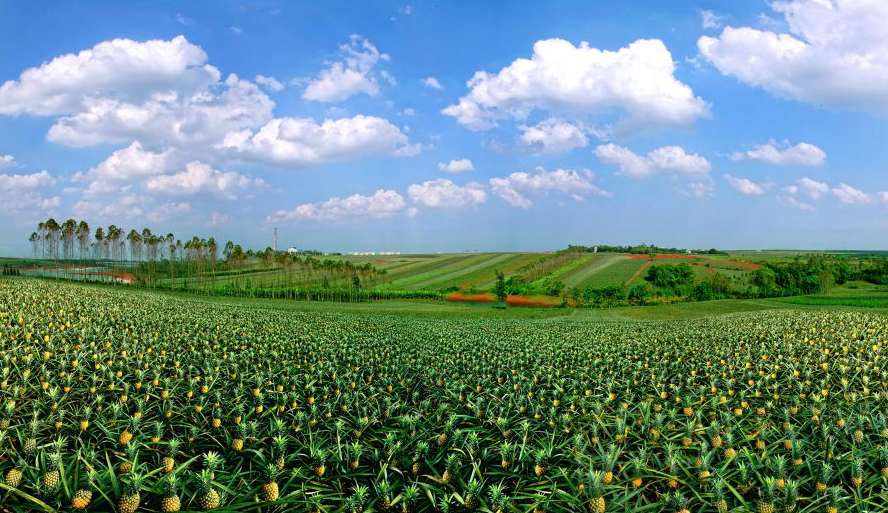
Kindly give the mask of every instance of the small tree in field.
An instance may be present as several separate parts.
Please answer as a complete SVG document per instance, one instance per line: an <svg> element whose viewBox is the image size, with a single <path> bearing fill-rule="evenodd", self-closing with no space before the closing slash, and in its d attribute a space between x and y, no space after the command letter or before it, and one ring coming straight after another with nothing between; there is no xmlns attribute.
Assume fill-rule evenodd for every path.
<svg viewBox="0 0 888 513"><path fill-rule="evenodd" d="M503 273L497 270L496 273L496 279L495 284L492 291L495 297L500 301L506 300L507 294L505 279Z"/></svg>

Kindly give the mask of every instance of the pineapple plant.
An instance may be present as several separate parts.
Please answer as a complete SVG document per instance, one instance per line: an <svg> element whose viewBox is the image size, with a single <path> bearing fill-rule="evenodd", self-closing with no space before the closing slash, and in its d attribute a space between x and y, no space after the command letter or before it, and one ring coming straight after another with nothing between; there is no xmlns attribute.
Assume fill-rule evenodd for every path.
<svg viewBox="0 0 888 513"><path fill-rule="evenodd" d="M273 464L268 464L265 470L265 482L262 487L261 500L265 502L273 502L277 500L279 496L279 487L276 479L279 472L277 466Z"/></svg>
<svg viewBox="0 0 888 513"><path fill-rule="evenodd" d="M42 475L42 487L43 491L46 496L53 496L59 491L61 474L60 473L61 454L57 452L52 452L47 457L48 464L47 467L47 472Z"/></svg>
<svg viewBox="0 0 888 513"><path fill-rule="evenodd" d="M591 513L604 513L606 508L606 502L604 496L604 474L600 471L590 471L587 478L586 490L591 498L589 505L589 509Z"/></svg>
<svg viewBox="0 0 888 513"><path fill-rule="evenodd" d="M759 492L758 513L775 513L775 493L777 488L777 484L775 479L771 477L766 477L764 481L762 489Z"/></svg>
<svg viewBox="0 0 888 513"><path fill-rule="evenodd" d="M88 508L92 500L93 494L93 489L95 485L96 474L95 470L91 469L88 471L86 483L82 483L75 493L72 500L72 506L74 509L81 510Z"/></svg>
<svg viewBox="0 0 888 513"><path fill-rule="evenodd" d="M714 505L718 513L727 513L729 510L729 506L725 494L725 482L723 478L714 479L712 488L714 497Z"/></svg>
<svg viewBox="0 0 888 513"><path fill-rule="evenodd" d="M19 458L14 466L6 473L4 481L6 485L12 488L18 488L21 483L23 474L27 467L27 463L25 459Z"/></svg>
<svg viewBox="0 0 888 513"><path fill-rule="evenodd" d="M445 470L442 476L442 480L446 483L452 483L456 477L457 471L459 464L458 458L456 454L449 454L445 461Z"/></svg>
<svg viewBox="0 0 888 513"><path fill-rule="evenodd" d="M215 490L213 482L212 473L208 468L201 471L199 476L200 486L198 494L198 503L203 510L209 510L219 507L221 500L219 492Z"/></svg>
<svg viewBox="0 0 888 513"><path fill-rule="evenodd" d="M247 438L247 429L245 423L238 423L236 426L236 434L232 436L231 445L232 450L237 451L243 450L246 438Z"/></svg>
<svg viewBox="0 0 888 513"><path fill-rule="evenodd" d="M165 481L163 485L163 495L161 501L161 511L167 513L180 511L181 507L181 499L179 495L179 483L178 478L174 475L170 475Z"/></svg>
<svg viewBox="0 0 888 513"><path fill-rule="evenodd" d="M547 468L548 456L546 449L540 448L535 451L534 456L534 475L537 477L541 477Z"/></svg>
<svg viewBox="0 0 888 513"><path fill-rule="evenodd" d="M176 461L176 457L178 453L181 442L178 438L174 438L167 443L167 449L166 453L161 460L161 464L166 474L172 473L175 467Z"/></svg>
<svg viewBox="0 0 888 513"><path fill-rule="evenodd" d="M832 465L828 462L823 461L818 469L818 474L815 486L817 492L822 493L827 493L829 483L832 472Z"/></svg>
<svg viewBox="0 0 888 513"><path fill-rule="evenodd" d="M326 472L326 466L328 455L326 449L322 448L318 448L314 450L314 455L312 456L314 473L319 478L323 477Z"/></svg>
<svg viewBox="0 0 888 513"><path fill-rule="evenodd" d="M479 495L482 489L482 485L477 480L473 479L467 484L464 496L464 505L467 509L472 510L478 507L479 503Z"/></svg>
<svg viewBox="0 0 888 513"><path fill-rule="evenodd" d="M139 422L138 418L133 417L128 423L126 427L122 430L118 438L119 443L123 446L127 446L133 438L134 435L137 431Z"/></svg>
<svg viewBox="0 0 888 513"><path fill-rule="evenodd" d="M123 481L123 492L118 501L118 508L121 513L133 513L139 508L141 499L140 492L144 477L138 474L132 473Z"/></svg>

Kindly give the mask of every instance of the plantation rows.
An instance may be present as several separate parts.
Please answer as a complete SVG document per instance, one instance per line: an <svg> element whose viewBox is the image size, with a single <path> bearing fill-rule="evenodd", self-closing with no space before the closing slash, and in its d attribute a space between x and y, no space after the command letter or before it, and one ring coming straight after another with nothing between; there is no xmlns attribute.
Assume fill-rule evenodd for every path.
<svg viewBox="0 0 888 513"><path fill-rule="evenodd" d="M443 319L361 314L288 312L181 299L165 295L11 278L0 281L0 351L3 361L0 416L0 465L4 486L0 510L176 511L181 509L229 511L561 511L801 511L884 511L888 502L888 428L885 415L888 381L883 355L888 337L888 318L849 311L774 311L693 321L602 323L550 320Z"/></svg>

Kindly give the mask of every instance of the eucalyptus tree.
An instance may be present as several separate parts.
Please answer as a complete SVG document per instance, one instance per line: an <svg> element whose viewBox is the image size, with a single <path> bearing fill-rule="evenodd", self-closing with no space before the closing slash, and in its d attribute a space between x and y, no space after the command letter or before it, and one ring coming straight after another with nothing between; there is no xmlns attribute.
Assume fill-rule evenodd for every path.
<svg viewBox="0 0 888 513"><path fill-rule="evenodd" d="M86 252L86 248L89 246L90 232L90 228L87 222L81 219L77 226L75 235L78 243L81 266L84 266L84 257Z"/></svg>
<svg viewBox="0 0 888 513"><path fill-rule="evenodd" d="M38 251L39 236L38 236L37 232L32 232L28 239L31 244L33 256L35 260L37 259Z"/></svg>

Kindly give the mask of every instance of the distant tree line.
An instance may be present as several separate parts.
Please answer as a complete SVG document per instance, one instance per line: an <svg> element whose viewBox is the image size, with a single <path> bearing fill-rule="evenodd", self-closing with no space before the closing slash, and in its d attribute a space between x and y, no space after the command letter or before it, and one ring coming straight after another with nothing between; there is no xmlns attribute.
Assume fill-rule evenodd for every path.
<svg viewBox="0 0 888 513"><path fill-rule="evenodd" d="M181 239L170 233L163 235L153 233L147 228L126 231L113 224L92 229L86 221L67 220L60 224L54 218L38 223L36 230L29 237L34 261L31 267L42 268L43 275L61 279L113 282L128 281L143 286L212 294L237 295L230 290L247 290L254 296L258 288L267 287L275 290L274 295L287 288L301 289L301 296L312 297L322 296L317 290L330 289L329 297L341 298L350 294L355 297L368 297L363 285L385 274L368 263L357 265L343 259L319 258L321 252L307 251L296 253L276 251L269 247L258 252L228 240L222 247L213 237ZM19 273L18 269L11 268L3 274Z"/></svg>
<svg viewBox="0 0 888 513"><path fill-rule="evenodd" d="M572 251L610 253L645 254L689 254L724 255L728 254L727 252L713 248L709 249L692 249L659 247L655 245L641 244L633 246L605 245L586 246L584 245L569 245L567 249L561 251Z"/></svg>

